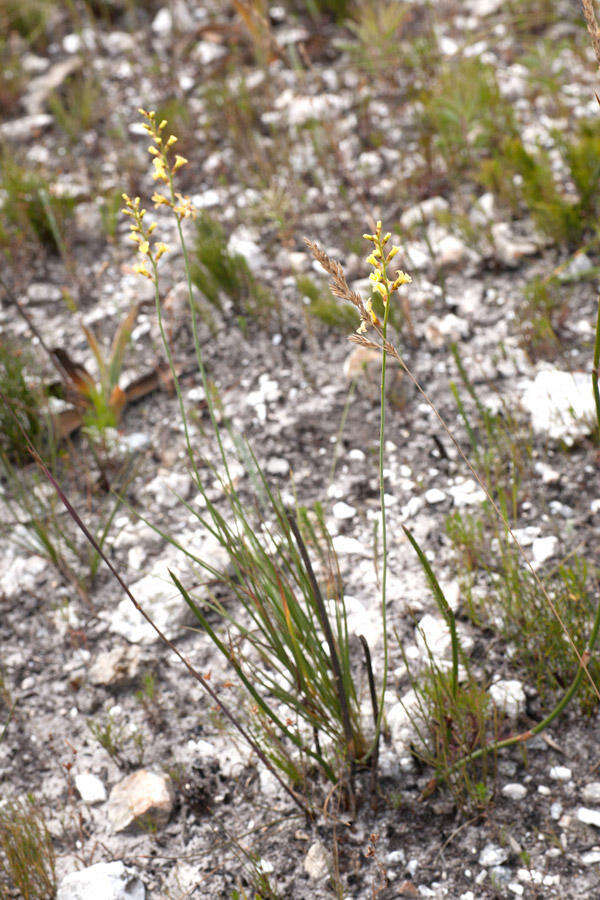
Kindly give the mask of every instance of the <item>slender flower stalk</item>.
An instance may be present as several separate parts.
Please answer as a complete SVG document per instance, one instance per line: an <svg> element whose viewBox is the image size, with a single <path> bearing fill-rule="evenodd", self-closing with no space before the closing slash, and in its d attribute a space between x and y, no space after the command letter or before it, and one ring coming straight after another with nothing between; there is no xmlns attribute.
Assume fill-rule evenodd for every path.
<svg viewBox="0 0 600 900"><path fill-rule="evenodd" d="M148 147L148 152L153 158L153 179L164 187L155 191L151 198L156 209L164 207L172 210L175 217L179 241L183 256L192 326L194 346L207 406L218 445L227 480L231 487L231 479L227 457L222 441L221 432L216 419L215 412L207 377L199 338L196 305L194 301L190 261L182 225L183 220L187 218L196 218L196 211L189 197L183 195L176 190L175 177L178 171L188 163L188 159L172 151L177 139L174 135L164 138L166 121L157 122L156 113L140 108L139 112L145 121L143 126L154 142ZM177 377L172 366L173 378L177 381ZM164 342L164 336L161 325L161 334ZM193 468L196 474L196 468L194 463Z"/></svg>
<svg viewBox="0 0 600 900"><path fill-rule="evenodd" d="M392 296L401 286L411 282L410 276L400 270L394 279L388 277L388 267L400 248L394 245L388 250L387 246L391 238L391 233L382 234L382 223L378 220L374 234L363 234L364 238L373 244L373 249L367 260L373 270L369 276L373 290L381 296L384 307L383 324L378 318L372 306L372 298L366 302L365 309L373 325L381 328L383 346L382 353L380 387L380 422L379 445L379 482L382 549L381 603L384 662L381 696L374 740L378 742L381 727L388 673L387 584L388 560L387 535L387 520L385 500L384 469L386 406L385 400L387 357L387 334ZM358 329L358 335L366 332L369 323L363 318Z"/></svg>

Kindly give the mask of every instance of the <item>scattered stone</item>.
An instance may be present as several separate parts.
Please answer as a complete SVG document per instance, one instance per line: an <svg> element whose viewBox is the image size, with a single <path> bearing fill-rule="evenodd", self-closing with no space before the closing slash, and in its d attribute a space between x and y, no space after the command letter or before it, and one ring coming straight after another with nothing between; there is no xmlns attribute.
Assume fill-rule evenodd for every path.
<svg viewBox="0 0 600 900"><path fill-rule="evenodd" d="M3 557L0 569L0 595L9 600L34 590L42 573L47 571L48 563L43 557L35 555L28 556L14 555L10 552Z"/></svg>
<svg viewBox="0 0 600 900"><path fill-rule="evenodd" d="M182 473L162 471L146 486L147 493L152 494L157 504L168 509L174 508L180 504L182 499L186 500L191 492L193 481L190 475L186 473Z"/></svg>
<svg viewBox="0 0 600 900"><path fill-rule="evenodd" d="M346 594L344 601L346 609L348 632L357 636L364 635L370 648L373 649L382 638L382 627L380 610L376 607L368 608L356 598ZM335 607L331 612L335 615Z"/></svg>
<svg viewBox="0 0 600 900"><path fill-rule="evenodd" d="M587 803L600 803L600 782L591 782L584 787L582 793L582 799Z"/></svg>
<svg viewBox="0 0 600 900"><path fill-rule="evenodd" d="M106 789L100 778L93 774L89 773L82 773L75 776L74 780L76 788L84 802L90 805L104 802L107 797Z"/></svg>
<svg viewBox="0 0 600 900"><path fill-rule="evenodd" d="M489 692L492 702L510 718L514 719L525 712L526 699L522 683L517 680L500 680L490 686Z"/></svg>
<svg viewBox="0 0 600 900"><path fill-rule="evenodd" d="M535 471L541 476L544 484L552 484L557 483L560 479L560 473L548 465L542 462L537 462L534 467Z"/></svg>
<svg viewBox="0 0 600 900"><path fill-rule="evenodd" d="M195 621L192 613L170 578L167 569L174 562L170 560L155 566L152 572L131 586L133 595L144 610L168 639L173 639L182 633L187 625ZM129 598L124 597L113 612L102 616L108 620L111 631L123 637L132 643L150 644L159 639L156 632L135 607Z"/></svg>
<svg viewBox="0 0 600 900"><path fill-rule="evenodd" d="M532 547L533 565L535 569L540 566L547 560L556 554L559 544L558 538L554 536L546 536L548 537L538 538L533 541Z"/></svg>
<svg viewBox="0 0 600 900"><path fill-rule="evenodd" d="M468 323L464 320L451 313L442 317L430 316L425 323L425 337L430 346L435 349L439 349L449 342L455 342L467 336L469 329Z"/></svg>
<svg viewBox="0 0 600 900"><path fill-rule="evenodd" d="M172 813L174 796L170 778L166 775L142 769L127 777L113 787L108 801L107 814L113 833L123 832L131 828L149 826L161 827L167 823Z"/></svg>
<svg viewBox="0 0 600 900"><path fill-rule="evenodd" d="M587 373L579 372L570 373L552 369L544 369L537 374L534 380L523 384L522 406L530 413L533 430L555 441L560 441L569 447L589 435L593 429L595 421L595 407L590 377Z"/></svg>
<svg viewBox="0 0 600 900"><path fill-rule="evenodd" d="M262 118L266 125L280 121L281 113L285 115L288 124L292 127L301 127L312 121L323 122L334 118L345 110L352 103L351 98L340 93L321 93L317 95L298 95L290 89L283 91L274 102L275 112L263 114Z"/></svg>
<svg viewBox="0 0 600 900"><path fill-rule="evenodd" d="M108 863L99 863L65 876L58 887L57 900L145 900L145 888L143 884L131 869L127 868L121 860Z"/></svg>
<svg viewBox="0 0 600 900"><path fill-rule="evenodd" d="M48 282L32 282L27 289L27 298L29 303L33 305L42 304L61 302L63 296L63 292L59 287Z"/></svg>
<svg viewBox="0 0 600 900"><path fill-rule="evenodd" d="M593 848L593 849L581 855L581 861L583 865L588 866L596 865L600 863L600 848Z"/></svg>
<svg viewBox="0 0 600 900"><path fill-rule="evenodd" d="M580 822L600 828L600 810L595 810L583 807L580 807L577 812L577 818Z"/></svg>
<svg viewBox="0 0 600 900"><path fill-rule="evenodd" d="M465 4L466 7L470 13L481 18L496 14L504 5L504 0L468 0Z"/></svg>
<svg viewBox="0 0 600 900"><path fill-rule="evenodd" d="M335 552L340 555L358 555L367 558L371 558L372 552L369 547L358 540L354 538L343 535L337 535L332 539Z"/></svg>
<svg viewBox="0 0 600 900"><path fill-rule="evenodd" d="M519 783L509 783L504 786L501 791L502 795L509 799L516 801L522 800L527 795L527 788L523 785Z"/></svg>
<svg viewBox="0 0 600 900"><path fill-rule="evenodd" d="M195 46L192 52L192 56L201 66L208 66L224 56L227 52L226 48L213 42L207 41L199 41Z"/></svg>
<svg viewBox="0 0 600 900"><path fill-rule="evenodd" d="M425 494L425 501L430 505L435 505L440 503L447 499L447 495L441 490L437 488L430 488Z"/></svg>
<svg viewBox="0 0 600 900"><path fill-rule="evenodd" d="M260 237L256 231L248 228L247 226L240 226L233 231L229 238L227 249L230 254L241 256L245 261L251 271L257 274L263 270L266 264L266 258L260 242Z"/></svg>
<svg viewBox="0 0 600 900"><path fill-rule="evenodd" d="M436 263L439 268L454 268L462 264L468 259L470 254L466 244L454 235L447 235L438 242L435 247L435 259Z"/></svg>
<svg viewBox="0 0 600 900"><path fill-rule="evenodd" d="M380 372L381 366L381 353L370 348L359 346L355 346L347 356L344 362L343 369L345 377L350 380L362 378L367 374L371 377L378 377L377 372Z"/></svg>
<svg viewBox="0 0 600 900"><path fill-rule="evenodd" d="M36 116L44 112L44 108L49 96L59 88L64 82L69 77L81 68L82 64L81 57L76 56L56 63L41 75L31 80L28 85L27 91L22 100L22 104L29 116Z"/></svg>
<svg viewBox="0 0 600 900"><path fill-rule="evenodd" d="M486 192L480 197L473 206L469 214L472 223L477 226L486 226L493 221L496 213L494 195L490 192Z"/></svg>
<svg viewBox="0 0 600 900"><path fill-rule="evenodd" d="M567 266L558 273L559 280L564 281L568 281L577 280L591 273L594 268L594 264L585 252L579 252L570 260Z"/></svg>
<svg viewBox="0 0 600 900"><path fill-rule="evenodd" d="M332 506L332 513L335 518L342 520L347 520L353 518L356 514L356 509L343 501L339 501Z"/></svg>
<svg viewBox="0 0 600 900"><path fill-rule="evenodd" d="M154 33L162 37L169 35L172 31L173 23L171 11L166 7L162 7L157 13L152 23L152 29Z"/></svg>
<svg viewBox="0 0 600 900"><path fill-rule="evenodd" d="M551 768L549 774L550 778L560 781L567 781L571 780L572 776L572 772L570 768L562 766L555 766Z"/></svg>
<svg viewBox="0 0 600 900"><path fill-rule="evenodd" d="M315 841L311 846L308 851L304 861L304 870L312 880L320 880L326 877L329 873L330 867L328 855L323 845L320 841Z"/></svg>
<svg viewBox="0 0 600 900"><path fill-rule="evenodd" d="M509 851L506 849L492 843L489 843L484 847L479 856L478 862L482 867L487 868L499 866L507 860L509 856Z"/></svg>
<svg viewBox="0 0 600 900"><path fill-rule="evenodd" d="M504 222L499 222L491 225L491 232L494 244L497 260L509 268L516 268L524 257L535 255L539 252L539 247L535 242L521 238L514 234L509 224Z"/></svg>
<svg viewBox="0 0 600 900"><path fill-rule="evenodd" d="M476 505L483 502L486 498L485 493L476 481L472 479L466 479L460 483L449 487L447 491L453 499L454 505L459 508L471 505Z"/></svg>
<svg viewBox="0 0 600 900"><path fill-rule="evenodd" d="M272 457L268 459L264 470L270 475L284 477L288 475L290 470L289 462L285 458L277 457Z"/></svg>
<svg viewBox="0 0 600 900"><path fill-rule="evenodd" d="M0 125L0 138L5 140L19 143L29 141L38 136L53 123L53 117L45 113L38 113L11 120Z"/></svg>
<svg viewBox="0 0 600 900"><path fill-rule="evenodd" d="M119 688L131 683L136 679L139 673L141 653L139 647L122 646L116 647L109 651L100 653L89 670L89 679L92 685Z"/></svg>
<svg viewBox="0 0 600 900"><path fill-rule="evenodd" d="M415 641L423 661L427 661L431 655L437 663L449 657L451 652L451 635L446 621L441 617L430 614L425 614L418 623L415 630ZM469 634L461 634L460 639L461 646L466 653L472 646L472 639Z"/></svg>
<svg viewBox="0 0 600 900"><path fill-rule="evenodd" d="M410 746L419 740L415 725L422 715L420 698L414 690L410 689L403 696L400 701L395 702L391 699L386 711L386 720L389 728L392 745L398 754L402 754L408 750Z"/></svg>
<svg viewBox="0 0 600 900"><path fill-rule="evenodd" d="M440 214L449 210L449 203L442 196L434 196L415 205L406 210L402 215L400 221L401 227L406 230L410 230L415 226L435 220Z"/></svg>
<svg viewBox="0 0 600 900"><path fill-rule="evenodd" d="M117 31L113 31L101 36L102 43L107 53L112 56L126 55L136 49L136 44L135 37L127 32Z"/></svg>

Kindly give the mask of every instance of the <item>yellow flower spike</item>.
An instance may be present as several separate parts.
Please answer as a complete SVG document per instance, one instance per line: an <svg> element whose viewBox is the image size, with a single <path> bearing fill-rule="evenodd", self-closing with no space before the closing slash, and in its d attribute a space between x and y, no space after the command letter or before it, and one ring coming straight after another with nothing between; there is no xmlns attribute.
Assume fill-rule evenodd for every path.
<svg viewBox="0 0 600 900"><path fill-rule="evenodd" d="M168 139L166 143L166 148L168 149L169 148L176 143L178 139L175 135L171 134Z"/></svg>
<svg viewBox="0 0 600 900"><path fill-rule="evenodd" d="M155 245L154 249L155 253L155 262L157 263L164 253L169 252L169 248L164 242L160 242Z"/></svg>
<svg viewBox="0 0 600 900"><path fill-rule="evenodd" d="M387 301L388 297L388 293L385 286L381 282L377 282L373 284L373 290L380 294L384 301Z"/></svg>
<svg viewBox="0 0 600 900"><path fill-rule="evenodd" d="M139 243L138 247L139 251L142 255L147 255L149 250L149 244L148 240L141 240Z"/></svg>
<svg viewBox="0 0 600 900"><path fill-rule="evenodd" d="M149 154L150 154L155 157L159 155L159 151L152 145L150 145L147 149Z"/></svg>
<svg viewBox="0 0 600 900"><path fill-rule="evenodd" d="M157 226L157 225L156 221L149 226L147 230L147 234L150 235L153 233Z"/></svg>
<svg viewBox="0 0 600 900"><path fill-rule="evenodd" d="M362 235L364 239L368 240L369 241L374 242L376 239L374 235L368 234L367 235L366 233Z"/></svg>
<svg viewBox="0 0 600 900"><path fill-rule="evenodd" d="M381 281L382 277L381 272L377 271L376 271L369 274L369 279L373 282L377 283Z"/></svg>
<svg viewBox="0 0 600 900"><path fill-rule="evenodd" d="M157 192L152 195L151 199L157 209L161 205L171 206L170 201L163 195Z"/></svg>
<svg viewBox="0 0 600 900"><path fill-rule="evenodd" d="M397 254L400 250L400 248L399 247L394 245L390 250L387 255L386 258L386 263L389 263Z"/></svg>
<svg viewBox="0 0 600 900"><path fill-rule="evenodd" d="M381 233L382 225L382 221L378 220L376 224L376 233L377 237L379 237Z"/></svg>
<svg viewBox="0 0 600 900"><path fill-rule="evenodd" d="M166 126L167 124L167 120L165 119L163 119L158 126L158 131L162 131Z"/></svg>
<svg viewBox="0 0 600 900"><path fill-rule="evenodd" d="M378 265L377 259L373 253L371 253L366 259L366 261L369 265L376 266Z"/></svg>
<svg viewBox="0 0 600 900"><path fill-rule="evenodd" d="M391 238L391 233L389 232L383 237L382 242L383 244L387 243Z"/></svg>

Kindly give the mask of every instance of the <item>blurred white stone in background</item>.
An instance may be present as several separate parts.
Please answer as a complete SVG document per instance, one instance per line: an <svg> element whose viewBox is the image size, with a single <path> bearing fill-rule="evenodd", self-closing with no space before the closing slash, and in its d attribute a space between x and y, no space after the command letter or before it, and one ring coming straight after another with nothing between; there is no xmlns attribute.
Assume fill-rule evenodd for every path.
<svg viewBox="0 0 600 900"><path fill-rule="evenodd" d="M523 391L521 405L530 413L533 430L555 441L561 441L570 446L590 434L593 429L595 421L595 407L590 375L580 372L569 373L553 369L544 369L538 373L533 381L524 382L520 385Z"/></svg>

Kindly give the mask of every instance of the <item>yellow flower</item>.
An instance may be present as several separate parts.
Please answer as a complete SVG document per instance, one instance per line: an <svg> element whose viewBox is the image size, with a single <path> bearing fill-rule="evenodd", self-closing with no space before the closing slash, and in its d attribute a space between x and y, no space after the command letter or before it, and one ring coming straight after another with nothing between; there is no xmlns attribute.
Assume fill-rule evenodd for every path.
<svg viewBox="0 0 600 900"><path fill-rule="evenodd" d="M152 276L148 270L147 270L143 264L136 264L134 267L134 271L139 274L152 280Z"/></svg>
<svg viewBox="0 0 600 900"><path fill-rule="evenodd" d="M175 162L172 168L172 175L180 168L188 163L188 160L184 157L178 154L177 154L175 158Z"/></svg>
<svg viewBox="0 0 600 900"><path fill-rule="evenodd" d="M153 157L153 163L154 169L153 176L154 180L160 180L168 184L168 177L163 159L160 157Z"/></svg>
<svg viewBox="0 0 600 900"><path fill-rule="evenodd" d="M138 247L139 251L142 255L147 255L149 250L149 244L148 240L141 240L139 243Z"/></svg>
<svg viewBox="0 0 600 900"><path fill-rule="evenodd" d="M154 249L155 253L155 262L157 263L164 253L168 252L169 250L168 246L164 242L160 242L155 245Z"/></svg>
<svg viewBox="0 0 600 900"><path fill-rule="evenodd" d="M412 282L411 276L406 273L399 271L393 284L391 289L395 290L404 284L408 284Z"/></svg>

